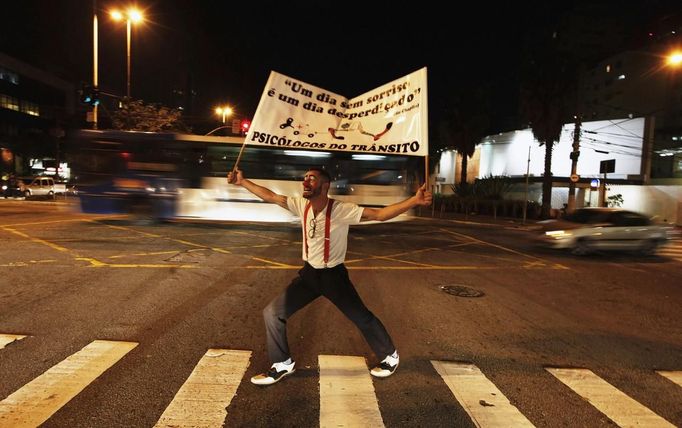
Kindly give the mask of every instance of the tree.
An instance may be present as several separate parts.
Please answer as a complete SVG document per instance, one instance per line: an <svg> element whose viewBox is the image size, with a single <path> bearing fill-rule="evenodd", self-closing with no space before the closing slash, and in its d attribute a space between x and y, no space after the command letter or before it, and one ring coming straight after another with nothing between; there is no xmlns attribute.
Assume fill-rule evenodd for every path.
<svg viewBox="0 0 682 428"><path fill-rule="evenodd" d="M576 62L567 52L563 52L558 49L556 39L547 37L549 41L543 45L535 46L527 62L522 78L520 96L521 112L530 125L534 137L540 144L545 146L545 157L542 193L542 202L541 217L546 218L550 217L552 186L552 154L554 143L559 141L563 125L575 112L575 101L577 74Z"/></svg>
<svg viewBox="0 0 682 428"><path fill-rule="evenodd" d="M121 108L112 114L112 125L114 129L134 131L153 132L190 132L189 128L183 123L181 118L182 112L177 109L173 109L157 104L145 104L140 100L124 99Z"/></svg>
<svg viewBox="0 0 682 428"><path fill-rule="evenodd" d="M474 86L465 89L455 96L448 111L446 119L441 122L439 131L441 146L455 148L462 157L462 162L460 176L460 183L467 183L467 175L468 159L473 156L476 147L481 140L485 136L489 126L489 92L486 87Z"/></svg>

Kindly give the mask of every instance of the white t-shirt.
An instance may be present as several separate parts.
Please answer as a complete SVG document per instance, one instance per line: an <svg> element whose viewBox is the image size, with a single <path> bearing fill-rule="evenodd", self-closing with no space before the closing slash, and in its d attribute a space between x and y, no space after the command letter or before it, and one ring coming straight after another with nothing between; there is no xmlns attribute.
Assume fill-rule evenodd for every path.
<svg viewBox="0 0 682 428"><path fill-rule="evenodd" d="M302 197L287 197L287 206L290 211L300 217L302 226L302 258L315 268L319 269L327 267L331 268L344 262L347 248L347 237L350 224L359 224L364 209L357 204L335 200L331 215L330 230L329 258L326 267L324 261L324 245L326 214L326 207L319 212L315 218L312 206L308 212L307 225L304 221L305 206L310 202ZM312 228L313 216L315 224L315 233L311 239L310 235ZM308 257L306 257L305 243L307 238L308 248Z"/></svg>

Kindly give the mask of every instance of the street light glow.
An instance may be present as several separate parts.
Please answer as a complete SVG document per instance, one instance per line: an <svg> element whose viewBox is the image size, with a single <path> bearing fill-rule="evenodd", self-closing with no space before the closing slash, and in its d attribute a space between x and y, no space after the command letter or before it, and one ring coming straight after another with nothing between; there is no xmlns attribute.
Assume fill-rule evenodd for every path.
<svg viewBox="0 0 682 428"><path fill-rule="evenodd" d="M138 23L144 20L143 13L139 10L134 8L129 8L124 13L119 10L112 10L110 13L111 18L116 21L121 21L125 20L134 23Z"/></svg>
<svg viewBox="0 0 682 428"><path fill-rule="evenodd" d="M138 23L142 21L143 20L143 16L141 11L137 9L131 8L132 9L128 9L127 13L128 15L128 19L132 21L134 23Z"/></svg>
<svg viewBox="0 0 682 428"><path fill-rule="evenodd" d="M226 117L230 116L232 113L232 109L228 106L219 106L215 108L215 113L220 116L222 116L222 123L226 123Z"/></svg>
<svg viewBox="0 0 682 428"><path fill-rule="evenodd" d="M679 66L682 62L682 51L673 51L668 57L667 63L671 66L675 66L673 67Z"/></svg>
<svg viewBox="0 0 682 428"><path fill-rule="evenodd" d="M126 28L127 40L126 46L127 56L126 83L126 95L129 99L131 96L131 27L133 23L139 23L143 20L143 16L140 10L131 7L127 9L125 13L115 9L109 12L114 21L126 21Z"/></svg>

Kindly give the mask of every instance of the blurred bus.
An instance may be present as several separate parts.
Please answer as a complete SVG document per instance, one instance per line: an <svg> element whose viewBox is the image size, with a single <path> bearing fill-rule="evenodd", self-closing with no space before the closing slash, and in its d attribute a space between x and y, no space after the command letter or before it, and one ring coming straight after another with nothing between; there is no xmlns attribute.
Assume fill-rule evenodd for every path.
<svg viewBox="0 0 682 428"><path fill-rule="evenodd" d="M227 184L226 175L234 166L243 142L243 137L227 137L118 131L81 130L70 137L68 150L73 179L78 185L82 211L90 213L140 214L161 219L235 220L281 222L296 221L291 213L277 205L265 203L242 187ZM414 193L423 174L423 159L419 157L354 154L345 152L290 150L247 145L240 160L239 167L247 178L280 194L292 196L302 195L302 176L312 166L322 166L333 176L329 194L335 199L351 201L366 207L382 207L405 199Z"/></svg>

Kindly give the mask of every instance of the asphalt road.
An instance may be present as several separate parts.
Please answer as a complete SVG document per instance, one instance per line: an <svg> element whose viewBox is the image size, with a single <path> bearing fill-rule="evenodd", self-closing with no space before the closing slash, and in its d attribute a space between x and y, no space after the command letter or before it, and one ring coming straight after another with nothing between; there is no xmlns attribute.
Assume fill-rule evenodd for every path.
<svg viewBox="0 0 682 428"><path fill-rule="evenodd" d="M44 427L127 427L172 426L199 408L204 425L247 426L292 426L349 425L359 417L363 425L430 426L479 426L610 427L635 420L648 426L682 426L682 375L682 262L668 256L597 255L583 258L531 246L531 232L510 223L489 224L422 218L406 222L352 227L346 266L362 298L387 327L399 349L402 364L394 376L378 381L364 371L377 361L355 327L323 298L296 314L288 323L289 340L299 371L274 387L258 388L247 379L267 368L261 309L286 286L301 265L301 233L295 225L246 223L147 223L124 217L82 215L63 202L0 201L0 427L44 423ZM87 356L105 346L97 366ZM176 420L168 409L185 399Z"/></svg>

